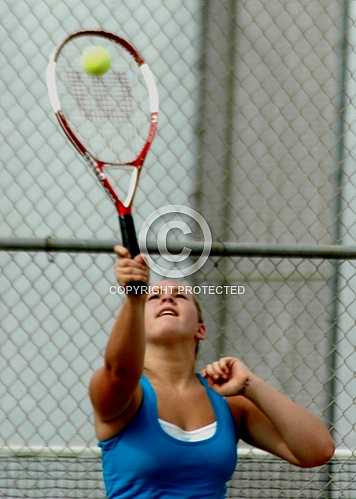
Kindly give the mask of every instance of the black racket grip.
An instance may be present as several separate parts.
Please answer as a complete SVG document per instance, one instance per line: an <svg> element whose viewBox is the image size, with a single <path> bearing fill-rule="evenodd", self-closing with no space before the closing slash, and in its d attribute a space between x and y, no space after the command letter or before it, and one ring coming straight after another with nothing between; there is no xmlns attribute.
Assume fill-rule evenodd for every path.
<svg viewBox="0 0 356 499"><path fill-rule="evenodd" d="M120 228L121 228L123 246L128 249L132 258L140 254L140 250L137 239L133 218L131 214L127 214L123 215L119 215ZM129 281L126 287L128 294L144 294L147 290L147 283L143 281Z"/></svg>
<svg viewBox="0 0 356 499"><path fill-rule="evenodd" d="M132 258L138 255L140 252L135 229L133 218L131 214L126 214L124 215L120 215L119 218L122 237L123 246L128 249Z"/></svg>

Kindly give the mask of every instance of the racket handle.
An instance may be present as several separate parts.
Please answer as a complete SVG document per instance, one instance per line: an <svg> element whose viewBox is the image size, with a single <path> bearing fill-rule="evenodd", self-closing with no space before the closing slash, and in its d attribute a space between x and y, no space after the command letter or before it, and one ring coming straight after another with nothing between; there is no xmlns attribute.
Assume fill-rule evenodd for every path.
<svg viewBox="0 0 356 499"><path fill-rule="evenodd" d="M123 246L128 249L132 258L136 256L140 253L140 249L138 243L134 223L133 218L131 214L127 214L123 215L119 215L120 228L121 228ZM128 294L145 294L147 287L147 283L143 281L131 281L126 285L129 287Z"/></svg>
<svg viewBox="0 0 356 499"><path fill-rule="evenodd" d="M131 214L119 215L120 228L121 228L123 246L128 249L132 258L138 255L140 252L135 229L133 218Z"/></svg>

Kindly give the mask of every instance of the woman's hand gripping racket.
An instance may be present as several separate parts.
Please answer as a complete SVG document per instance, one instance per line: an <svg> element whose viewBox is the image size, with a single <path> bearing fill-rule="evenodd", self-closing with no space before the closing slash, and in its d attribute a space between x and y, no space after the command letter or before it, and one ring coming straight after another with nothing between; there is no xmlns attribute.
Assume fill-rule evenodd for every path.
<svg viewBox="0 0 356 499"><path fill-rule="evenodd" d="M59 123L69 140L94 173L116 208L119 218L123 244L129 251L132 259L140 252L131 211L133 201L143 164L154 139L157 127L159 104L158 94L153 75L142 57L130 43L114 34L99 30L86 30L71 34L57 47L50 58L47 71L47 83L50 102ZM110 175L121 169L122 177L129 176L126 199L121 199L117 190L113 186ZM89 50L95 47L99 48L91 61L92 67L83 59ZM142 286L148 283L136 282L129 283L135 293L143 293ZM105 60L101 61L94 58L104 54Z"/></svg>

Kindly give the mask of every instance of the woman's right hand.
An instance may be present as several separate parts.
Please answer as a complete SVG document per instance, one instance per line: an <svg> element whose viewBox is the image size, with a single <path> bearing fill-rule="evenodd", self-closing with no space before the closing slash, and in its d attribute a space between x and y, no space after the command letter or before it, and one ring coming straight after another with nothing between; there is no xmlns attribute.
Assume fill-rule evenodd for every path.
<svg viewBox="0 0 356 499"><path fill-rule="evenodd" d="M129 282L133 282L138 281L149 283L149 269L143 255L141 254L137 255L135 258L131 258L129 251L124 247L119 245L115 245L114 250L117 256L117 259L114 267L116 279L121 286L126 286Z"/></svg>

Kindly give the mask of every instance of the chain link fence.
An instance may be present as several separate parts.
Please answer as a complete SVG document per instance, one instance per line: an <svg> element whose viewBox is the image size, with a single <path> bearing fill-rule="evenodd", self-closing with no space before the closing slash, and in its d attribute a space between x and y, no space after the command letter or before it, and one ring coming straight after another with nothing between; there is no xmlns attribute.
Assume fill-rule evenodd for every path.
<svg viewBox="0 0 356 499"><path fill-rule="evenodd" d="M67 498L103 498L100 463L86 386L93 371L100 365L105 344L122 297L109 290L115 283L112 268L114 259L108 246L101 251L66 251L14 251L4 244L5 238L20 250L22 238L88 240L96 244L119 237L115 211L64 138L52 118L45 85L45 70L50 51L67 34L78 29L101 27L129 38L142 52L158 81L161 111L158 136L146 163L136 200L135 222L140 229L150 213L164 205L175 204L193 207L208 221L214 241L284 245L337 245L341 246L355 244L356 188L353 172L354 130L355 2L304 0L118 0L54 1L5 0L0 4L1 131L0 262L0 345L0 497ZM241 358L252 370L297 401L319 414L331 427L338 448L332 463L316 469L301 470L242 445L239 464L230 486L229 497L312 498L356 498L356 340L355 331L356 253L338 260L306 253L303 258L280 251L280 255L243 253L237 244L222 257L215 250L194 278L196 284L244 285L245 295L200 295L209 336L201 346L198 368L224 354ZM201 240L201 234L192 229L193 236Z"/></svg>
<svg viewBox="0 0 356 499"><path fill-rule="evenodd" d="M105 344L122 297L112 290L115 285L112 269L114 257L106 254L95 254L10 252L2 254L3 281L2 290L3 319L1 332L2 352L1 394L2 404L3 475L0 474L0 491L6 491L8 497L100 497L101 481L91 410L87 394L88 383L93 370L101 365ZM245 294L225 296L201 292L200 297L208 330L208 338L201 346L198 368L222 355L237 355L256 373L290 396L322 417L332 429L338 448L333 466L328 465L312 470L301 470L261 454L255 454L242 445L240 452L240 463L230 489L231 497L308 497L353 498L356 492L355 471L355 364L354 329L349 325L350 317L334 316L335 305L341 306L343 293L348 293L350 269L356 275L355 263L339 262L340 279L344 282L336 304L333 292L334 262L324 259L256 258L242 257L229 257L230 282L238 282L245 287ZM225 257L211 257L200 273L201 290L204 283L226 283Z"/></svg>

